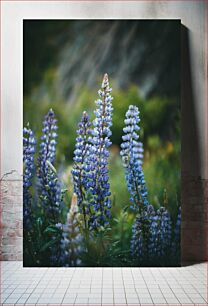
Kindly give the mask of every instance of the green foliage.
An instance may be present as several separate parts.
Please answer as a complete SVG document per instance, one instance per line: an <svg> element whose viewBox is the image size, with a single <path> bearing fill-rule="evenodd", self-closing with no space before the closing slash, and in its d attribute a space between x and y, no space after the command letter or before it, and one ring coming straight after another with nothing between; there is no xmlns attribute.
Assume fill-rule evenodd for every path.
<svg viewBox="0 0 208 306"><path fill-rule="evenodd" d="M149 193L149 200L151 204L157 207L161 205L165 206L169 211L175 220L176 217L178 206L180 206L180 146L178 142L169 142L158 148L154 150L154 153L150 150L146 152L145 157L144 169L145 177Z"/></svg>
<svg viewBox="0 0 208 306"><path fill-rule="evenodd" d="M126 185L122 163L119 152L125 113L130 104L138 105L141 115L141 133L145 151L144 164L144 173L149 195L149 202L156 207L163 205L170 211L174 225L176 221L177 207L180 203L180 115L178 101L169 100L165 97L154 97L146 99L142 97L136 85L132 85L125 90L113 89L113 108L114 106L112 133L112 141L109 172L112 195L112 210L111 231L101 229L90 242L86 239L86 250L82 259L86 266L132 266L129 250L132 231L132 226L135 216L127 208L129 204L129 195ZM41 135L41 122L48 109L52 107L56 113L59 128L58 132L57 161L55 166L67 188L64 195L67 208L69 208L73 191L71 173L72 161L77 127L82 111L86 110L93 118L94 101L97 96L90 88L82 87L78 89L76 102L70 101L65 101L55 86L56 72L52 70L47 70L41 88L34 88L32 94L24 98L24 124L30 121L38 140ZM42 212L39 208L34 230L25 240L32 241L33 248L27 250L24 255L29 265L47 265L47 258L50 253L50 247L54 242L50 240L56 229L49 224L42 224Z"/></svg>
<svg viewBox="0 0 208 306"><path fill-rule="evenodd" d="M118 153L118 147L112 147L110 158L110 168L109 170L110 184L112 192L112 211L113 215L117 216L119 213L121 209L122 209L128 205L129 201L129 195L126 184L125 179L125 175L123 169L122 162L120 156L116 153Z"/></svg>
<svg viewBox="0 0 208 306"><path fill-rule="evenodd" d="M118 153L118 147L114 146L111 148L110 163L110 173L109 171L111 189L113 192L111 196L112 200L112 211L111 230L101 231L87 243L87 250L82 259L86 266L134 266L130 256L130 240L132 233L132 226L135 217L134 213L129 211L129 194L126 186L123 168L121 159ZM172 217L173 225L176 221L177 207L180 203L180 178L178 157L178 145L168 143L163 147L159 147L153 156L148 150L145 157L144 170L145 178L147 183L149 196L149 202L156 207L163 205L168 209ZM67 177L70 183L70 167L65 169L63 174L63 178ZM73 190L70 187L68 195L70 199ZM167 266L171 263L167 261Z"/></svg>
<svg viewBox="0 0 208 306"><path fill-rule="evenodd" d="M94 106L94 102L97 97L96 91L89 89L91 88L81 86L77 88L76 97L76 101L65 101L58 89L56 85L56 70L50 69L45 74L44 81L40 88L34 88L32 94L24 98L24 125L29 121L33 128L38 139L41 134L41 123L45 113L51 108L55 111L58 121L59 129L59 133L57 153L57 164L61 163L66 164L72 160L75 141L77 125L80 119L80 114L85 109L93 120L94 116L93 112ZM146 99L142 97L136 85L132 85L124 90L117 89L113 90L113 108L114 106L112 133L112 140L113 144L119 146L121 142L122 130L124 126L124 117L127 109L130 104L138 106L142 117L141 130L142 139L145 148L152 149L150 154L154 154L154 146L164 145L167 141L174 142L180 137L180 132L179 101L170 100L166 98L154 97ZM117 87L113 85L112 80L113 89Z"/></svg>

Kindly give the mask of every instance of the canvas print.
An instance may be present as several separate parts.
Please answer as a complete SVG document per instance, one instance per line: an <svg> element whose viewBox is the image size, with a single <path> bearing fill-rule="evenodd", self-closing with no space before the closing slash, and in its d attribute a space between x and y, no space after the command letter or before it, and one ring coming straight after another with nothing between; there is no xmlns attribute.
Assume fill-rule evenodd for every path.
<svg viewBox="0 0 208 306"><path fill-rule="evenodd" d="M180 20L24 20L24 52L23 161L23 187L24 267L117 267L180 266L180 229L181 223L180 168Z"/></svg>

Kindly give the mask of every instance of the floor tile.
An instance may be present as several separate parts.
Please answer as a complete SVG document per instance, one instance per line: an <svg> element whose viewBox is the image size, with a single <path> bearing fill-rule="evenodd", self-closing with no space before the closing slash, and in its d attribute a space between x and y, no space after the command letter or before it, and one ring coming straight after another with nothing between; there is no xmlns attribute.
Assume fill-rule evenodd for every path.
<svg viewBox="0 0 208 306"><path fill-rule="evenodd" d="M65 297L62 302L64 304L68 303L72 303L72 305L75 301L76 297Z"/></svg>
<svg viewBox="0 0 208 306"><path fill-rule="evenodd" d="M108 301L109 303L109 301L113 302L114 300L113 296L107 297L109 296L105 297L102 297L102 302Z"/></svg>
<svg viewBox="0 0 208 306"><path fill-rule="evenodd" d="M80 306L84 305L88 305L88 300L82 299L84 300L81 300L75 301L74 305L79 305Z"/></svg>
<svg viewBox="0 0 208 306"><path fill-rule="evenodd" d="M64 305L81 305L101 305L101 300L103 305L153 305L153 300L156 305L168 304L171 305L195 305L199 306L206 305L207 293L206 264L199 264L187 267L177 268L98 268L81 268L77 269L55 268L37 268L33 269L27 268L22 268L22 262L1 262L2 270L2 283L1 287L2 291L1 300L7 306L16 303L17 306L25 303L29 305L28 303L40 305L45 304L59 306L61 302Z"/></svg>

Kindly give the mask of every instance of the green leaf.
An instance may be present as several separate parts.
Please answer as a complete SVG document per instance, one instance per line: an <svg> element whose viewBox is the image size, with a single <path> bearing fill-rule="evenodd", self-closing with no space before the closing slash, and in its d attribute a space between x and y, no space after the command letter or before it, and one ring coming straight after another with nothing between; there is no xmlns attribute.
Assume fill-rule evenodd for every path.
<svg viewBox="0 0 208 306"><path fill-rule="evenodd" d="M48 226L44 231L44 233L56 233L60 231L56 226L50 225L52 226Z"/></svg>
<svg viewBox="0 0 208 306"><path fill-rule="evenodd" d="M54 239L56 240L51 240L44 245L40 250L40 252L44 252L46 250L51 246L55 244L58 240L59 239Z"/></svg>
<svg viewBox="0 0 208 306"><path fill-rule="evenodd" d="M54 173L58 173L57 172L55 168L48 159L47 161L46 159L46 162L50 168Z"/></svg>
<svg viewBox="0 0 208 306"><path fill-rule="evenodd" d="M107 227L105 231L108 232L110 232L112 229L109 227Z"/></svg>
<svg viewBox="0 0 208 306"><path fill-rule="evenodd" d="M84 200L82 203L83 206L86 207L88 206L88 202Z"/></svg>
<svg viewBox="0 0 208 306"><path fill-rule="evenodd" d="M116 198L115 193L113 194L112 207L115 207L116 205Z"/></svg>
<svg viewBox="0 0 208 306"><path fill-rule="evenodd" d="M42 219L39 217L36 222L37 224L37 226L39 237L41 237L41 231L42 223Z"/></svg>
<svg viewBox="0 0 208 306"><path fill-rule="evenodd" d="M104 232L105 230L106 229L102 226L100 226L99 230L100 232Z"/></svg>
<svg viewBox="0 0 208 306"><path fill-rule="evenodd" d="M101 214L101 213L100 211L96 212L95 216L96 215L98 218Z"/></svg>
<svg viewBox="0 0 208 306"><path fill-rule="evenodd" d="M123 212L125 212L129 209L129 205L128 205L123 208Z"/></svg>
<svg viewBox="0 0 208 306"><path fill-rule="evenodd" d="M120 240L113 242L112 245L113 246L115 247L116 246L120 243Z"/></svg>

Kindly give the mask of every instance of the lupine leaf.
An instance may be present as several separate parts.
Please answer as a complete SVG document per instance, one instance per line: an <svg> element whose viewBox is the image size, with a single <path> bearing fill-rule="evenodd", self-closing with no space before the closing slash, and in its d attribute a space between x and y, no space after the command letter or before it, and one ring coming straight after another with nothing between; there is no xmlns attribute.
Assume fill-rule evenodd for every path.
<svg viewBox="0 0 208 306"><path fill-rule="evenodd" d="M50 168L54 173L58 173L57 172L55 168L48 159L47 161L46 159L46 162Z"/></svg>
<svg viewBox="0 0 208 306"><path fill-rule="evenodd" d="M44 245L40 250L40 252L43 252L50 247L55 244L58 240L58 238L57 238L53 240L51 240Z"/></svg>

